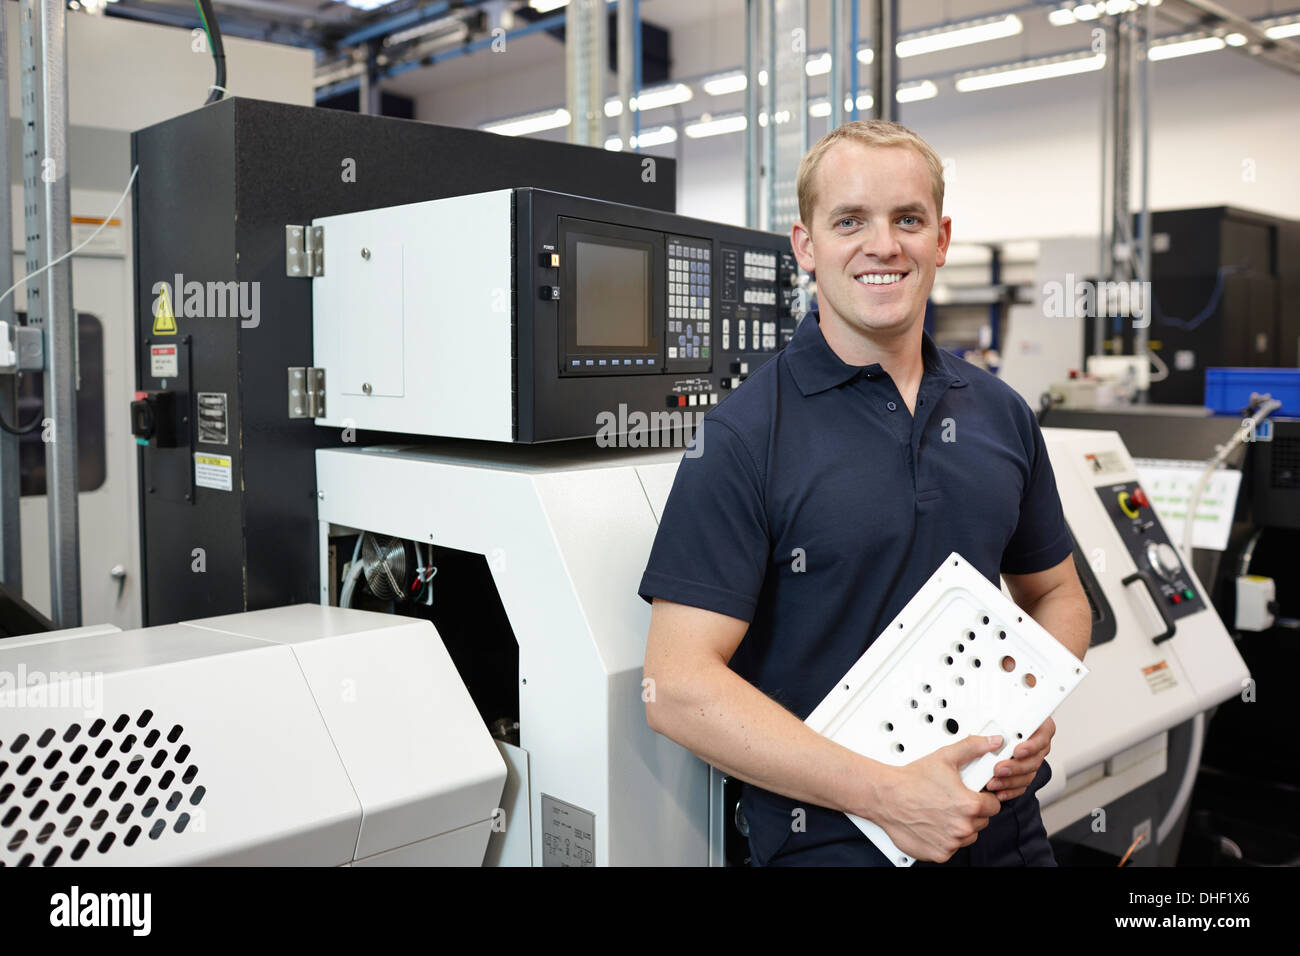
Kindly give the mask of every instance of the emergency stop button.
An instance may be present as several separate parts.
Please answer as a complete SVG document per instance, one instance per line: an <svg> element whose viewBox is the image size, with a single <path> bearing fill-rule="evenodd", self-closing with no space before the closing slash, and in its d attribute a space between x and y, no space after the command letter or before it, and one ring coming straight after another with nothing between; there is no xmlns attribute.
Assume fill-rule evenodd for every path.
<svg viewBox="0 0 1300 956"><path fill-rule="evenodd" d="M1131 497L1134 504L1140 508L1150 506L1150 501L1140 487L1134 489Z"/></svg>

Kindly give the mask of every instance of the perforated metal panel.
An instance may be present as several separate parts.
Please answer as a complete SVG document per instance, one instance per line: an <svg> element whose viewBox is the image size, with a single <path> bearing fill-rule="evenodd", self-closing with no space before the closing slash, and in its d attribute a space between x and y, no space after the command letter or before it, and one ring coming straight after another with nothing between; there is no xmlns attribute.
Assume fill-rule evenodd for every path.
<svg viewBox="0 0 1300 956"><path fill-rule="evenodd" d="M143 840L158 841L187 830L207 792L198 779L199 769L179 723L169 724L147 709L135 714L120 714L110 723L102 718L63 726L36 728L0 742L0 866L52 866L62 862L91 862L95 854L106 854L117 841L130 848Z"/></svg>
<svg viewBox="0 0 1300 956"><path fill-rule="evenodd" d="M1087 670L1077 658L954 551L807 719L807 726L862 755L896 767L907 764L972 734L1004 736L1004 747L969 764L960 771L963 783L972 790L981 790L992 777L995 764L1010 757L1017 743L1031 735L1086 675ZM850 818L895 865L908 866L916 860L900 851L880 826L850 814Z"/></svg>

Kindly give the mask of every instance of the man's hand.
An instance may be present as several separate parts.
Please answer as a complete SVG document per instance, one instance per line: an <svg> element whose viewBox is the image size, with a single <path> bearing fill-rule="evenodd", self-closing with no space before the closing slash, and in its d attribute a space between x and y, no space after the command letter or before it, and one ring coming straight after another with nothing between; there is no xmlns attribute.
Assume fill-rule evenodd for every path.
<svg viewBox="0 0 1300 956"><path fill-rule="evenodd" d="M870 818L882 827L901 851L919 860L945 862L960 848L971 845L1002 806L992 794L972 792L961 780L960 769L972 761L1003 746L1001 737L972 736L896 769L882 789L881 801L882 809Z"/></svg>
<svg viewBox="0 0 1300 956"><path fill-rule="evenodd" d="M1024 794L1035 777L1044 759L1050 751L1050 746L1056 727L1053 718L1049 717L1028 739L1016 746L1012 759L999 762L994 769L995 777L987 784L986 789L996 795L1002 803Z"/></svg>

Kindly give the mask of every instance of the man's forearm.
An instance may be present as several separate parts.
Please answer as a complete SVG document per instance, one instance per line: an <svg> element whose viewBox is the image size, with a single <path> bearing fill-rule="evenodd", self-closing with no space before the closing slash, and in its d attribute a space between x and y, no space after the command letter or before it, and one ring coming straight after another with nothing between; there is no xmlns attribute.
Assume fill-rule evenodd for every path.
<svg viewBox="0 0 1300 956"><path fill-rule="evenodd" d="M1090 644L1091 636L1091 611L1081 588L1074 589L1058 588L1047 593L1031 606L1023 608L1029 615L1077 657L1082 660Z"/></svg>
<svg viewBox="0 0 1300 956"><path fill-rule="evenodd" d="M878 805L880 787L894 768L851 751L816 732L720 662L679 681L657 679L655 700L646 706L652 727L727 774L793 799L869 817Z"/></svg>

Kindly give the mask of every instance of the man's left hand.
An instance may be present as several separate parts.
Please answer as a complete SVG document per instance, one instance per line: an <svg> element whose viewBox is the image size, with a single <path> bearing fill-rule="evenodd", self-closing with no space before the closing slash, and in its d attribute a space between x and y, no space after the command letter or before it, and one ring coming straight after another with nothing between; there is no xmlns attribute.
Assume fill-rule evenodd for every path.
<svg viewBox="0 0 1300 956"><path fill-rule="evenodd" d="M1033 781L1044 759L1050 751L1050 745L1056 729L1053 719L1050 717L1026 740L1019 743L1014 750L1012 759L1001 761L994 768L995 776L985 787L1004 803L1022 795Z"/></svg>

